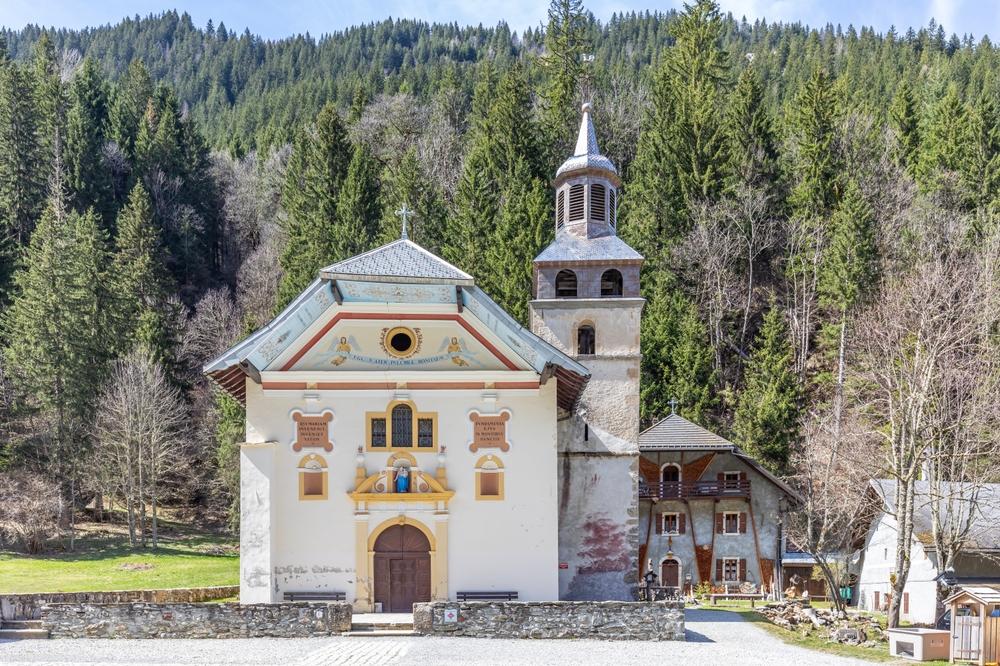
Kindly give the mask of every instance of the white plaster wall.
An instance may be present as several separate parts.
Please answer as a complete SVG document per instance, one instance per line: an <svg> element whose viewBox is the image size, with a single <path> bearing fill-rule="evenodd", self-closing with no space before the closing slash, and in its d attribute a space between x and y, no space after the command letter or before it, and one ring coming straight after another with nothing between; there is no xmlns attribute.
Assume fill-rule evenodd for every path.
<svg viewBox="0 0 1000 666"><path fill-rule="evenodd" d="M245 603L270 602L272 597L273 583L271 564L273 555L273 536L271 531L273 520L273 505L271 495L271 484L274 473L275 446L269 444L243 444L240 456L241 491L240 495L241 515L240 544L240 598Z"/></svg>
<svg viewBox="0 0 1000 666"><path fill-rule="evenodd" d="M355 504L346 494L355 488L357 448L365 443L365 412L382 411L393 398L409 398L421 412L437 412L439 443L446 447L447 486L456 492L449 506L449 597L459 590L478 589L516 590L524 600L550 600L558 597L558 520L556 492L556 380L552 380L537 390L288 391L264 393L258 384L247 382L248 440L275 441L271 486L273 558L270 564L273 577L271 600L280 600L284 590L343 590L351 602L355 596ZM290 413L297 409L308 414L331 410L334 415L330 430L334 448L329 454L315 448L293 453L294 425ZM509 452L493 449L469 452L473 426L467 416L472 408L486 414L508 409L512 414L508 427ZM329 498L325 500L298 500L298 466L308 452L321 455L329 467ZM500 457L505 469L505 499L501 501L475 501L475 462L487 452ZM403 512L421 521L433 532L436 517L429 507L402 504L369 506L368 531ZM368 475L384 468L390 452L364 453ZM413 451L421 470L435 475L438 454ZM242 552L244 569L266 568L260 548ZM244 495L257 490L258 480L252 475L244 477ZM248 514L243 525L261 523L261 518ZM306 403L304 394L319 395L319 400ZM484 401L484 393L498 396L495 403ZM427 372L426 381L433 381L433 372Z"/></svg>
<svg viewBox="0 0 1000 666"><path fill-rule="evenodd" d="M895 571L895 555L897 530L895 518L882 512L869 531L864 550L862 567L859 579L859 608L873 610L874 594L877 590L883 600L891 591L890 574ZM916 624L932 624L936 621L938 584L935 580L937 573L935 561L915 539L910 552L911 566L904 592L909 593L909 613L903 613L901 608L901 619Z"/></svg>

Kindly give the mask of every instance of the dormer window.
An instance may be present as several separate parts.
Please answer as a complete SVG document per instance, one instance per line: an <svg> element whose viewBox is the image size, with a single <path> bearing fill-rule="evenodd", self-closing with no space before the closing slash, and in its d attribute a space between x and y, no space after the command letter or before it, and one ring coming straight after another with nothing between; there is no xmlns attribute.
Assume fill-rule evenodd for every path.
<svg viewBox="0 0 1000 666"><path fill-rule="evenodd" d="M623 290L623 279L621 273L615 269L609 269L602 274L601 281L601 297L618 297L622 296Z"/></svg>
<svg viewBox="0 0 1000 666"><path fill-rule="evenodd" d="M556 294L557 298L575 298L577 295L577 278L575 273L570 270L561 270L556 277L555 284Z"/></svg>
<svg viewBox="0 0 1000 666"><path fill-rule="evenodd" d="M570 187L569 196L569 222L585 220L585 186L582 184L575 184Z"/></svg>
<svg viewBox="0 0 1000 666"><path fill-rule="evenodd" d="M606 189L604 185L598 184L594 184L590 186L590 219L598 221L606 221L605 208L605 199Z"/></svg>

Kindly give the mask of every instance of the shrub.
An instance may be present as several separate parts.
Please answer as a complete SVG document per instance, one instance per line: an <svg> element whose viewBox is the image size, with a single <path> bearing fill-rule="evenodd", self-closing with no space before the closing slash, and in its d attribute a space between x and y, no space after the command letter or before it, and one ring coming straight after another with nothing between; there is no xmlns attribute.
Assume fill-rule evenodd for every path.
<svg viewBox="0 0 1000 666"><path fill-rule="evenodd" d="M57 533L60 510L60 500L58 486L41 475L23 471L12 471L0 474L0 497L4 498L0 505L0 544L4 547L34 553L41 551L48 539Z"/></svg>

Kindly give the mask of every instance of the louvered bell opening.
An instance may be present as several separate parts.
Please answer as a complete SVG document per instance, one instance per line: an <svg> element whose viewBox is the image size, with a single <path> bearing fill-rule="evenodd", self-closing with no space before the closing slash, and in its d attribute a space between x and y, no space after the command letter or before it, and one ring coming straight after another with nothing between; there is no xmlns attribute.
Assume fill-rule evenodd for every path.
<svg viewBox="0 0 1000 666"><path fill-rule="evenodd" d="M616 190L612 188L609 193L609 221L612 227L616 227L617 220L616 215Z"/></svg>
<svg viewBox="0 0 1000 666"><path fill-rule="evenodd" d="M565 200L566 194L565 190L560 190L557 199L557 204L556 219L557 229L565 225Z"/></svg>
<svg viewBox="0 0 1000 666"><path fill-rule="evenodd" d="M590 188L590 219L598 221L606 221L605 197L606 189L603 185L597 184L593 184Z"/></svg>
<svg viewBox="0 0 1000 666"><path fill-rule="evenodd" d="M569 222L585 220L585 186L582 184L571 185L569 196Z"/></svg>

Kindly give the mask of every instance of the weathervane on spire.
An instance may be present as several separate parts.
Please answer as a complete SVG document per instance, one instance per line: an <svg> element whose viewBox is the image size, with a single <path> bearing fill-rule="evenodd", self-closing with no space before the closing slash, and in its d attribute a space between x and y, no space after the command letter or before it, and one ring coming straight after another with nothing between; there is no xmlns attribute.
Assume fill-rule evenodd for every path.
<svg viewBox="0 0 1000 666"><path fill-rule="evenodd" d="M408 239L407 225L409 217L413 213L404 202L400 209L395 211L396 215L400 216L402 223L401 239Z"/></svg>

